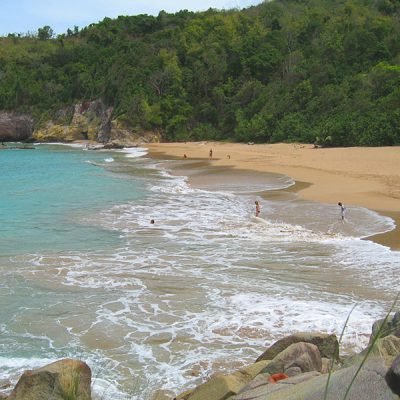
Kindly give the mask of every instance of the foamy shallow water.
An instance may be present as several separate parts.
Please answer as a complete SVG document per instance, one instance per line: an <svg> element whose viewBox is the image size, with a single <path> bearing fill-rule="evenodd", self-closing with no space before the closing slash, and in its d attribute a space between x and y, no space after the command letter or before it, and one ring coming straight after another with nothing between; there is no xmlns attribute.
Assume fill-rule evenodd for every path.
<svg viewBox="0 0 400 400"><path fill-rule="evenodd" d="M346 352L360 350L367 343L373 321L383 316L399 288L400 253L360 238L393 228L393 221L363 208L350 208L343 224L335 207L299 200L293 193L278 201L268 194L260 198L258 184L253 195L232 184L207 190L190 188L185 177L173 177L146 158L143 150L131 149L127 156L119 152L92 160L90 166L111 171L115 179L129 179L141 182L143 193L132 200L123 200L102 208L79 208L71 210L68 216L69 223L114 238L110 245L75 249L58 247L56 251L26 252L0 258L2 316L0 345L2 361L0 377L16 376L24 369L32 368L63 357L76 357L86 360L94 371L94 387L98 397L114 399L141 399L160 388L180 392L218 370L227 370L255 360L267 346L282 337L296 331L340 332L353 305L357 304L345 332L342 348ZM279 178L265 183L268 188L286 187L291 180ZM255 198L261 202L263 219L253 217Z"/></svg>

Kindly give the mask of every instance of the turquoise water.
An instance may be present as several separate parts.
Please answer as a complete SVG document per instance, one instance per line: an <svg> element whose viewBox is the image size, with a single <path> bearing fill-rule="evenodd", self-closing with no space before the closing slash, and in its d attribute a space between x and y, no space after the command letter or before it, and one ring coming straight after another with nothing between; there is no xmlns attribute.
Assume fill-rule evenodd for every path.
<svg viewBox="0 0 400 400"><path fill-rule="evenodd" d="M105 169L106 160L111 160L111 154L98 151L84 151L65 146L42 146L35 146L35 150L3 150L0 154L1 186L0 207L0 254L19 254L32 251L92 249L115 244L118 240L118 235L112 231L83 225L79 219L87 213L106 208L112 204L139 199L144 196L143 184L127 176L123 177Z"/></svg>

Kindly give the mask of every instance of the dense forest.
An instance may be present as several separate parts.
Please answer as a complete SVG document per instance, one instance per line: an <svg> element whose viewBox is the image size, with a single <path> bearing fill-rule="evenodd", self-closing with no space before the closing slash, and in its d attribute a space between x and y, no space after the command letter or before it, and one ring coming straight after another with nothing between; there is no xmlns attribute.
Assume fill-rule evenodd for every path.
<svg viewBox="0 0 400 400"><path fill-rule="evenodd" d="M367 145L375 146L400 144L400 0L273 0L242 10L219 11L212 9L197 14L186 10L171 14L161 11L158 16L143 15L108 18L80 30L76 27L55 38L50 26L41 27L36 34L11 34L0 39L0 110L17 111L31 114L38 125L57 116L57 112L69 105L88 100L101 99L106 105L114 107L114 117L136 132L159 131L165 140L225 140L263 142L296 141L336 146Z"/></svg>

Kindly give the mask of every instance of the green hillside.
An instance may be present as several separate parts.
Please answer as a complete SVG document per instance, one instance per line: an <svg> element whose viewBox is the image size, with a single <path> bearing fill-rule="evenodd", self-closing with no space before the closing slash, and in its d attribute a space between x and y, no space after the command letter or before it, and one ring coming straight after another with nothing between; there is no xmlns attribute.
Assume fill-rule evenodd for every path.
<svg viewBox="0 0 400 400"><path fill-rule="evenodd" d="M400 0L274 0L243 10L219 11L211 9L202 13L183 11L171 15L161 11L157 17L144 15L109 18L80 30L76 29L54 39L50 27L39 28L37 38L12 35L0 39L0 109L27 112L34 116L37 126L64 113L58 111L69 105L88 100L101 99L106 105L114 107L114 117L137 132L153 130L161 132L165 140L207 140L211 139L262 142L295 141L312 142L337 146L360 145L378 146L400 144Z"/></svg>

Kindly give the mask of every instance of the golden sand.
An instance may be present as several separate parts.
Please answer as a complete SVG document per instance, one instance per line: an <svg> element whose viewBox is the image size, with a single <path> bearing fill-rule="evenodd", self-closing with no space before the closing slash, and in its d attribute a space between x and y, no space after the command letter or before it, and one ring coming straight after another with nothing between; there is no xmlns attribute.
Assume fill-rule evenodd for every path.
<svg viewBox="0 0 400 400"><path fill-rule="evenodd" d="M264 144L256 145L216 142L187 142L185 143L160 143L147 145L151 155L156 156L161 154L167 158L187 160L207 160L210 166L226 167L248 171L280 173L292 177L295 181L310 183L306 185L299 185L299 194L302 198L325 203L336 204L340 201L347 205L365 207L393 217L398 227L400 220L400 147L372 147L330 148L316 148L312 145L306 144ZM387 245L393 248L400 249L400 231L397 229L387 234L379 235L372 238L377 242ZM209 159L209 152L212 148L212 160Z"/></svg>

